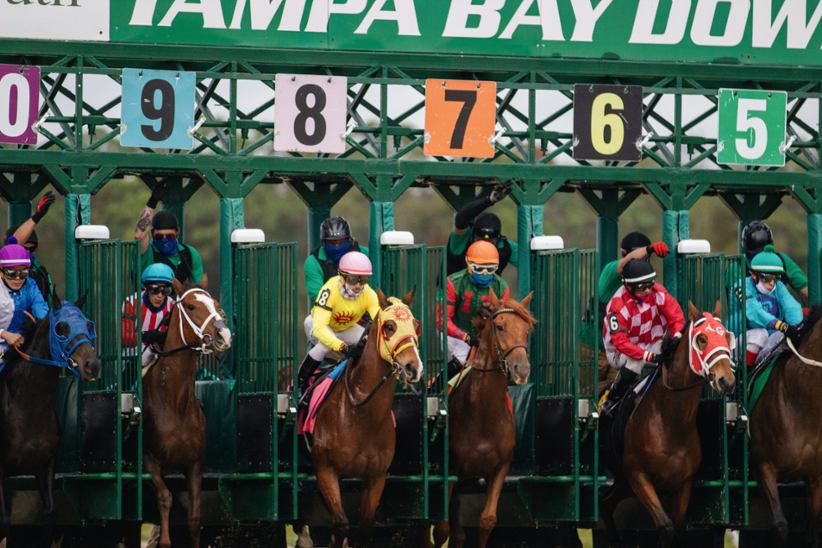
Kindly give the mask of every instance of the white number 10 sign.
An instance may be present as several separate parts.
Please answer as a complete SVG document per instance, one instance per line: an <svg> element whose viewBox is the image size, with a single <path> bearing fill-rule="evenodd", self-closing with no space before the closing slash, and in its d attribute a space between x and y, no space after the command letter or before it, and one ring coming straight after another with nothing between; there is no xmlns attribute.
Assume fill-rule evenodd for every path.
<svg viewBox="0 0 822 548"><path fill-rule="evenodd" d="M301 152L334 153L338 154L345 151L346 110L347 78L312 75L277 74L275 81L276 102L275 107L275 129L274 148L278 151Z"/></svg>

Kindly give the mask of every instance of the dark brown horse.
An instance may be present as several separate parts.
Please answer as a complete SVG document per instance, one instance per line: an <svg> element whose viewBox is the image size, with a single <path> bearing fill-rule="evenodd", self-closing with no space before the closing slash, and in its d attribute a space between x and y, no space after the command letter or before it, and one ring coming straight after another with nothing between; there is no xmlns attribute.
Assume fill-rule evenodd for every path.
<svg viewBox="0 0 822 548"><path fill-rule="evenodd" d="M395 432L392 420L392 405L397 377L407 383L416 383L422 378L423 366L417 347L417 322L409 309L414 295L413 289L402 300L385 297L381 291L377 292L381 309L371 325L363 354L355 364L346 368L317 413L311 457L314 465L318 487L332 519L333 546L341 546L348 535L348 521L342 505L339 482L343 478L359 478L364 483L359 512L360 524L359 544L367 543L395 449Z"/></svg>
<svg viewBox="0 0 822 548"><path fill-rule="evenodd" d="M480 342L474 356L470 371L449 399L449 473L455 474L460 481L483 477L487 483L487 498L480 520L479 547L484 548L496 523L497 506L514 451L516 434L514 418L507 403L507 386L509 377L519 384L526 382L531 369L528 357L528 337L535 322L527 307L533 297L532 292L520 302L512 299L499 300L491 289L488 316L474 321ZM434 531L435 546L440 547L451 534L450 547L462 547L465 542L465 534L459 522L459 496L454 493L454 485L450 485L449 522L438 522Z"/></svg>
<svg viewBox="0 0 822 548"><path fill-rule="evenodd" d="M689 302L690 321L671 359L661 366L660 377L650 387L628 421L624 433L624 448L621 459L615 459L612 450L606 451L604 456L614 476L614 485L603 499L600 507L612 544L618 541L614 518L617 503L634 493L652 517L655 527L662 533L665 544L672 542L677 530L683 526L692 488L693 478L701 462L701 446L696 423L696 416L704 382L708 381L717 393L728 394L733 391L735 383L731 353L732 336L719 321L721 306L718 300L713 315L701 313ZM657 494L657 489L672 492L673 500L670 516L665 512ZM603 429L609 425L603 421Z"/></svg>
<svg viewBox="0 0 822 548"><path fill-rule="evenodd" d="M0 517L2 524L0 539L6 537L10 523L10 510L7 506L3 481L7 476L29 474L37 477L47 526L43 530L43 545L49 546L56 512L53 492L55 462L60 438L54 404L54 399L62 367L74 369L84 381L92 381L100 376L101 366L94 345L93 326L74 303L55 301L50 315L38 323L19 354L9 350L6 355L7 364L0 378ZM60 347L57 353L67 355L68 359L52 355L49 342L50 334Z"/></svg>
<svg viewBox="0 0 822 548"><path fill-rule="evenodd" d="M760 485L770 505L774 526L782 541L786 540L788 532L787 522L781 506L777 485L781 481L806 481L808 496L809 546L820 546L820 522L822 518L822 417L822 368L819 363L822 359L822 307L817 306L812 311L801 336L795 347L801 356L816 363L805 363L791 351L779 359L752 413L750 424L751 447Z"/></svg>
<svg viewBox="0 0 822 548"><path fill-rule="evenodd" d="M161 518L159 547L170 547L169 517L173 496L163 480L164 475L177 472L185 474L189 495L188 521L192 548L198 548L200 536L200 493L206 442L205 418L195 395L195 377L198 365L198 352L213 352L220 357L230 348L231 334L226 326L220 306L204 289L197 287L183 287L175 278L174 283L176 302L171 313L167 336L159 359L143 377L144 419L144 468L151 474Z"/></svg>

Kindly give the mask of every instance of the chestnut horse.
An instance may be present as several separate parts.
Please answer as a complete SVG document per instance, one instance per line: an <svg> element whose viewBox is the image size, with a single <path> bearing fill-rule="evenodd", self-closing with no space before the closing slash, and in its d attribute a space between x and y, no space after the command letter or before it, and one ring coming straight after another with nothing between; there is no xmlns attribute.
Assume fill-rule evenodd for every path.
<svg viewBox="0 0 822 548"><path fill-rule="evenodd" d="M396 386L395 376L407 383L416 383L422 378L423 366L418 350L417 334L419 325L409 309L414 295L413 289L401 300L391 297L387 299L381 291L377 291L381 310L371 324L363 354L355 364L346 367L339 382L334 383L326 400L317 411L311 455L320 493L331 516L333 533L332 546L341 547L349 532L349 525L343 507L339 483L341 478L360 478L363 484L359 513L360 523L359 545L367 544L386 479L387 470L393 459L395 448L395 432L392 419L392 404Z"/></svg>
<svg viewBox="0 0 822 548"><path fill-rule="evenodd" d="M485 317L473 320L480 340L470 365L471 370L449 398L449 473L456 475L459 483L469 479L482 478L487 482L487 498L480 520L479 547L484 548L496 523L497 505L514 452L516 433L514 418L508 406L507 387L509 377L517 384L525 383L530 372L528 356L528 337L536 321L527 308L533 296L533 291L520 302L512 299L499 300L492 288L489 301L490 306ZM449 522L438 522L434 530L435 545L439 548L451 534L449 546L459 548L465 544L465 533L459 521L459 495L454 493L454 485L450 484Z"/></svg>
<svg viewBox="0 0 822 548"><path fill-rule="evenodd" d="M701 462L701 445L696 423L696 418L704 382L708 381L713 389L721 394L731 394L735 384L732 358L733 336L720 322L721 305L718 300L713 314L701 313L689 302L689 323L671 358L661 366L660 377L647 391L625 426L622 458L618 460L610 448L601 452L614 476L614 484L601 503L600 508L612 545L619 540L613 516L617 503L634 493L649 513L665 544L670 544L684 523L692 489L693 478ZM658 489L669 491L673 496L671 515L665 512L657 494ZM609 436L608 424L603 420L604 439Z"/></svg>
<svg viewBox="0 0 822 548"><path fill-rule="evenodd" d="M777 485L781 481L806 481L808 494L808 531L810 539L807 546L820 546L819 527L822 517L822 426L819 419L822 414L822 366L822 306L815 306L805 323L800 338L794 346L800 356L813 363L806 363L792 351L779 358L751 416L750 425L751 448L759 481L770 506L774 526L782 542L786 542L788 531L787 522L781 506Z"/></svg>
<svg viewBox="0 0 822 548"><path fill-rule="evenodd" d="M93 381L100 377L101 367L94 345L94 326L81 312L82 302L76 304L55 299L49 316L37 323L33 333L27 334L22 352L7 351L5 370L0 377L0 522L0 539L7 536L10 523L10 508L6 507L6 493L2 486L5 479L9 475L34 474L38 481L47 526L42 531L42 545L50 546L56 511L53 491L56 458L60 436L54 404L54 398L63 368L71 370L84 381ZM50 339L55 345L50 348Z"/></svg>
<svg viewBox="0 0 822 548"><path fill-rule="evenodd" d="M159 546L165 548L170 547L169 517L173 496L163 480L164 475L177 472L186 475L189 496L188 521L192 548L198 548L200 537L200 495L206 440L205 418L195 394L195 377L198 366L198 353L213 353L219 357L230 348L231 334L225 323L223 313L218 304L203 288L183 286L176 278L173 283L176 296L174 306L170 314L167 337L160 353L160 358L143 376L144 417L144 468L151 474L161 518Z"/></svg>

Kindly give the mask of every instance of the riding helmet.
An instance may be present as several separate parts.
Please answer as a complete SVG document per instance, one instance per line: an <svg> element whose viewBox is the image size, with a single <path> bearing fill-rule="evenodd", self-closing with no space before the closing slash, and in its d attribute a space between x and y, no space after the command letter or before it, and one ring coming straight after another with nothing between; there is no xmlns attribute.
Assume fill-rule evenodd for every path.
<svg viewBox="0 0 822 548"><path fill-rule="evenodd" d="M629 286L635 284L654 280L656 276L656 273L651 263L645 260L635 259L628 262L623 269L622 274L623 282Z"/></svg>
<svg viewBox="0 0 822 548"><path fill-rule="evenodd" d="M501 233L501 222L499 218L496 214L488 212L484 212L475 219L473 227L473 234L475 239L491 239L495 240L499 238Z"/></svg>
<svg viewBox="0 0 822 548"><path fill-rule="evenodd" d="M623 250L623 254L625 255L638 248L643 248L651 245L650 239L643 232L635 231L626 235L622 240L620 246L621 250Z"/></svg>
<svg viewBox="0 0 822 548"><path fill-rule="evenodd" d="M784 274L785 270L782 260L778 254L776 253L773 245L765 245L763 251L757 253L751 261L751 270L759 273Z"/></svg>
<svg viewBox="0 0 822 548"><path fill-rule="evenodd" d="M160 210L154 214L152 221L152 226L154 230L166 230L171 229L175 230L179 228L177 217L171 211L165 210Z"/></svg>
<svg viewBox="0 0 822 548"><path fill-rule="evenodd" d="M350 227L345 218L337 216L325 219L320 226L320 238L323 242L327 241L344 240L351 239L351 232Z"/></svg>
<svg viewBox="0 0 822 548"><path fill-rule="evenodd" d="M144 284L151 282L158 282L170 284L172 283L174 275L173 269L169 266L163 263L152 263L142 272L141 281Z"/></svg>
<svg viewBox="0 0 822 548"><path fill-rule="evenodd" d="M341 259L339 265L339 271L347 274L358 275L372 275L372 265L368 256L361 252L357 251L352 251L345 254Z"/></svg>
<svg viewBox="0 0 822 548"><path fill-rule="evenodd" d="M0 249L0 268L14 267L19 266L30 266L31 262L29 252L22 246L17 243L15 238L11 237L8 244L1 248Z"/></svg>
<svg viewBox="0 0 822 548"><path fill-rule="evenodd" d="M746 252L751 253L757 253L763 250L769 244L773 244L773 234L771 229L766 223L756 220L745 226L742 233L742 241Z"/></svg>
<svg viewBox="0 0 822 548"><path fill-rule="evenodd" d="M466 253L466 260L468 263L481 264L499 264L499 254L497 248L492 243L482 240L478 240L469 246Z"/></svg>

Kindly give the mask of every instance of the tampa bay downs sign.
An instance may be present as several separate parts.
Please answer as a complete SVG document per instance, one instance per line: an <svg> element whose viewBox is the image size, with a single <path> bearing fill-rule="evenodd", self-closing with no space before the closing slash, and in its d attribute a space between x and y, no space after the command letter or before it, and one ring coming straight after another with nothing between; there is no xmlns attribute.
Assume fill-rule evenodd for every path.
<svg viewBox="0 0 822 548"><path fill-rule="evenodd" d="M94 41L147 44L221 45L260 48L288 48L491 55L526 57L616 59L637 61L724 62L754 65L822 65L822 0L0 0L0 38Z"/></svg>

